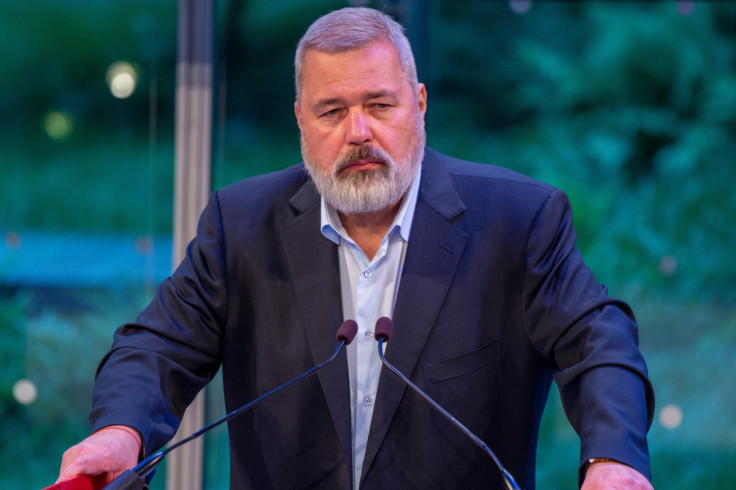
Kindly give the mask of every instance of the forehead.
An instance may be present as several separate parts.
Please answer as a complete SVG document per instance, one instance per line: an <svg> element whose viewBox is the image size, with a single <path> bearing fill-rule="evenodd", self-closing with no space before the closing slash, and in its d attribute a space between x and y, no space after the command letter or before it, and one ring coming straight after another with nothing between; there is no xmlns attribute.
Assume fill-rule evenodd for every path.
<svg viewBox="0 0 736 490"><path fill-rule="evenodd" d="M334 90L342 90L362 88L373 85L371 90L394 87L395 90L404 85L408 87L408 80L402 69L396 49L392 44L385 42L378 42L370 44L363 48L331 53L312 49L305 53L302 69L302 85L303 95L313 95Z"/></svg>

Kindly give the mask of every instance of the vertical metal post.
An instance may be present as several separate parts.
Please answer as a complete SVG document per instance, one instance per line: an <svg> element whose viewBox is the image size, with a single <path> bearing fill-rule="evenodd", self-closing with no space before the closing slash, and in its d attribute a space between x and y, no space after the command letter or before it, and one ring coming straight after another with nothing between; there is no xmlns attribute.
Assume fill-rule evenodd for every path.
<svg viewBox="0 0 736 490"><path fill-rule="evenodd" d="M173 262L174 268L184 257L187 244L195 236L198 218L206 203L211 187L213 73L214 0L179 0L178 27L178 50L175 121L175 184ZM203 483L204 440L198 439L172 452L166 462L167 490L201 490ZM203 426L205 419L205 403L203 390L187 410L174 441L189 435Z"/></svg>

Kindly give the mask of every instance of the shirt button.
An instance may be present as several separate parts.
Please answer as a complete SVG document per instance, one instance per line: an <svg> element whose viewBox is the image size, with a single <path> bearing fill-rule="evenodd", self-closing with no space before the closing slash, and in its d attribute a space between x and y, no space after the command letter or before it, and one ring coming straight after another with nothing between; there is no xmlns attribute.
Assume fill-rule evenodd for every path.
<svg viewBox="0 0 736 490"><path fill-rule="evenodd" d="M372 272L369 270L367 270L363 272L364 277L369 278L372 276Z"/></svg>
<svg viewBox="0 0 736 490"><path fill-rule="evenodd" d="M371 395L366 395L363 400L363 402L365 405L369 405L369 406L373 404L373 397L372 399Z"/></svg>
<svg viewBox="0 0 736 490"><path fill-rule="evenodd" d="M364 335L367 340L368 340L372 339L374 335L373 331L366 331Z"/></svg>

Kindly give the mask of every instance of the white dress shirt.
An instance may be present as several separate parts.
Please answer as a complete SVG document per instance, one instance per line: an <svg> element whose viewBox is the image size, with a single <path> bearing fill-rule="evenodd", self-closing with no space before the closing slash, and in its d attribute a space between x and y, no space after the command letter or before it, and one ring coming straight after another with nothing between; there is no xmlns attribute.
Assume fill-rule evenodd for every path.
<svg viewBox="0 0 736 490"><path fill-rule="evenodd" d="M381 365L373 335L376 320L383 316L392 317L395 300L398 289L417 198L421 172L420 168L394 220L371 261L346 233L337 212L322 199L321 206L321 230L323 235L338 245L339 254L343 312L344 319L355 319L359 328L354 340L347 349L349 371L352 429L353 488L358 489L377 390Z"/></svg>

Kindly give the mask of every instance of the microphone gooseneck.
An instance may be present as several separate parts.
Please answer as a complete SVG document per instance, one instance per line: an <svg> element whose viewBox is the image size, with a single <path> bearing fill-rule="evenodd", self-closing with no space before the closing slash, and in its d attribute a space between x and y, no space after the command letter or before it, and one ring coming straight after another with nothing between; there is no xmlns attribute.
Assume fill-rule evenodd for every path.
<svg viewBox="0 0 736 490"><path fill-rule="evenodd" d="M493 451L485 443L442 407L431 398L386 360L384 353L384 349L383 344L389 340L393 332L393 323L391 319L386 317L382 317L377 320L374 332L374 336L378 343L378 350L381 361L390 371L396 375L408 386L447 418L487 454L491 457L500 471L508 490L520 490L520 488L511 474L505 469L500 461Z"/></svg>
<svg viewBox="0 0 736 490"><path fill-rule="evenodd" d="M105 490L133 490L142 488L146 478L157 466L163 459L165 455L177 448L199 437L205 433L227 421L247 411L265 399L287 387L312 375L333 361L344 346L350 344L356 335L358 327L356 321L348 319L344 321L338 329L337 334L338 346L329 358L321 363L314 366L305 372L262 395L245 405L229 413L218 420L208 425L196 432L159 452L153 454L139 463L136 467L123 473L107 486Z"/></svg>

